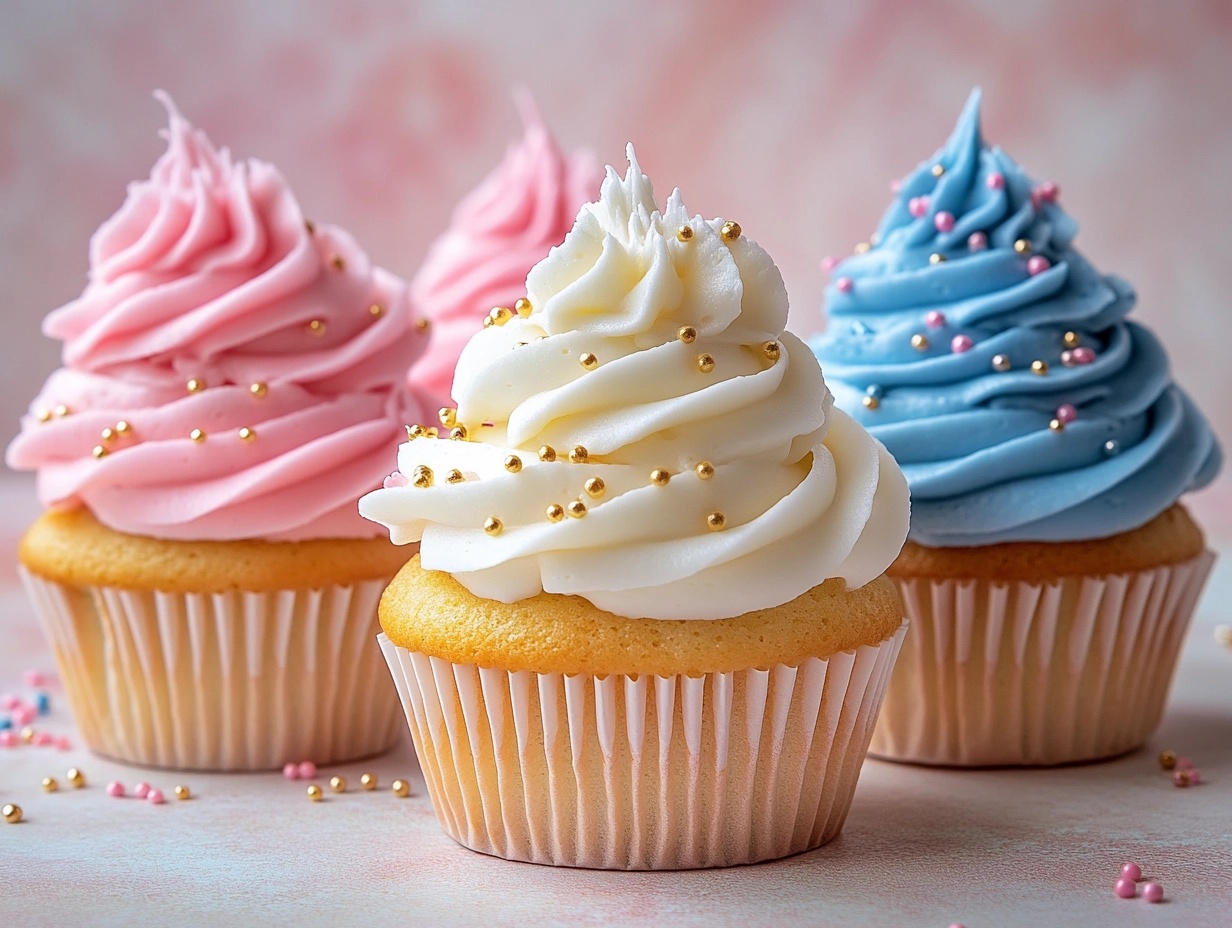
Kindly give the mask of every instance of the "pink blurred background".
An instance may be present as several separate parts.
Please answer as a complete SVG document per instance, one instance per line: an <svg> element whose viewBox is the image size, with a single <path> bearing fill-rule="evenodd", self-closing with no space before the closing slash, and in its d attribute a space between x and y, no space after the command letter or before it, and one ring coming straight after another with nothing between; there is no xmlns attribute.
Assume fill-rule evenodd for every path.
<svg viewBox="0 0 1232 928"><path fill-rule="evenodd" d="M778 260L792 297L792 327L804 335L820 329L821 255L845 252L872 230L889 197L888 183L941 145L973 84L985 87L985 132L1039 178L1059 182L1065 207L1083 224L1079 244L1100 268L1128 277L1140 291L1138 318L1155 327L1172 353L1177 377L1210 415L1226 445L1232 440L1231 314L1232 243L1232 4L1143 0L981 0L750 3L733 0L601 4L372 0L186 4L69 1L0 6L0 372L0 441L7 443L28 400L58 360L58 347L38 332L43 314L79 293L85 282L88 235L121 203L127 181L144 177L161 151L165 116L150 91L167 88L187 117L236 154L271 160L285 172L309 215L349 228L380 264L411 276L456 201L494 165L520 129L509 88L528 85L564 147L590 146L603 161L623 164L623 143L631 138L662 199L678 184L691 211L734 218ZM1222 485L1200 498L1207 523L1232 525L1232 506Z"/></svg>

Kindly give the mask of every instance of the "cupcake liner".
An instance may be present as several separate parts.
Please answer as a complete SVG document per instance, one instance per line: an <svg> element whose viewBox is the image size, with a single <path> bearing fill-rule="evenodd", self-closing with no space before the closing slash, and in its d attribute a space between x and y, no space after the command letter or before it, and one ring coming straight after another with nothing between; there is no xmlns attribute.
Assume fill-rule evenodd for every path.
<svg viewBox="0 0 1232 928"><path fill-rule="evenodd" d="M1109 758L1142 746L1160 721L1184 635L1216 556L1208 551L1187 562L1144 571L1096 577L1072 577L1046 583L914 579L899 581L912 631L886 693L884 705L869 752L878 758L927 764L967 766L1050 765Z"/></svg>
<svg viewBox="0 0 1232 928"><path fill-rule="evenodd" d="M49 636L76 723L90 749L106 757L144 766L221 771L273 769L289 761L312 760L319 764L339 763L383 752L397 742L398 703L381 670L381 657L371 643L379 630L375 612L385 581L268 592L182 593L67 586L22 570L22 577Z"/></svg>
<svg viewBox="0 0 1232 928"><path fill-rule="evenodd" d="M836 836L845 820L888 676L903 640L906 624L881 644L787 666L690 676L546 674L462 665L397 647L382 634L379 639L403 703L434 808L445 832L467 848L505 858L544 864L612 869L678 869L735 865L776 858L818 847Z"/></svg>

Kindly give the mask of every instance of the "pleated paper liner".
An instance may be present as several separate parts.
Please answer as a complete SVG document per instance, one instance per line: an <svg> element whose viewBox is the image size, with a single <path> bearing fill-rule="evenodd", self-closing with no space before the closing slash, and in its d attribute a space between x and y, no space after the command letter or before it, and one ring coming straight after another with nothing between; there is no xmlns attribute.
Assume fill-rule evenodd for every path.
<svg viewBox="0 0 1232 928"><path fill-rule="evenodd" d="M386 582L379 580L317 589L189 594L66 586L22 570L23 579L48 634L74 718L88 746L100 755L143 766L219 771L276 769L288 761L311 760L323 766L386 752L398 740L398 699L383 670L374 639L379 630L375 609Z"/></svg>
<svg viewBox="0 0 1232 928"><path fill-rule="evenodd" d="M381 634L380 642L402 700L435 811L445 832L465 847L504 858L545 864L610 869L676 869L725 866L774 859L817 847L837 836L845 820L885 685L905 633L905 625L882 644L788 666L688 677L538 674L456 664L399 648Z"/></svg>
<svg viewBox="0 0 1232 928"><path fill-rule="evenodd" d="M883 709L869 752L882 759L954 766L1051 765L1111 758L1145 744L1161 718L1183 639L1215 557L1207 552L1186 563L1126 574L1067 578L1047 583L912 579L900 582L911 630L887 690Z"/></svg>

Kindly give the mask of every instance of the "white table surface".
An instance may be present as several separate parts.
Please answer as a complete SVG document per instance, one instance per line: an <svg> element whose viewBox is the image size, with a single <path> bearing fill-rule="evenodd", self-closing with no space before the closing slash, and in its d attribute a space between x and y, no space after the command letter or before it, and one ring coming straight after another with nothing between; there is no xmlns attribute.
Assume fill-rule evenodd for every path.
<svg viewBox="0 0 1232 928"><path fill-rule="evenodd" d="M939 770L867 761L843 834L827 847L781 862L719 871L620 873L557 869L490 859L454 845L438 828L408 741L379 761L322 771L327 801L309 803L303 785L278 775L193 775L140 770L94 757L78 747L66 753L50 747L0 748L0 802L21 804L26 821L13 827L0 822L0 927L320 925L341 926L566 925L798 926L944 928L957 921L970 928L1177 926L1232 926L1232 650L1215 643L1214 627L1232 621L1232 544L1225 549L1187 642L1163 725L1145 749L1109 763L1045 770ZM0 487L0 539L0 692L24 693L25 669L53 670L42 635L11 568L14 534L36 511L23 485L17 494ZM1120 864L1133 859L1166 888L1164 904L1119 899L1111 892ZM1155 755L1166 747L1193 758L1205 782L1179 790L1159 768ZM104 787L111 780L151 782L168 793L165 806L109 798ZM53 711L37 725L76 738L66 707L53 686ZM410 777L416 794L399 800L385 787L396 776ZM88 789L68 790L63 774L72 765L85 770ZM352 790L335 797L325 784L332 773L346 774ZM357 779L367 769L379 774L382 790L362 793ZM191 786L196 799L178 803L170 793L179 782ZM46 795L39 786L44 775L60 779L61 791Z"/></svg>

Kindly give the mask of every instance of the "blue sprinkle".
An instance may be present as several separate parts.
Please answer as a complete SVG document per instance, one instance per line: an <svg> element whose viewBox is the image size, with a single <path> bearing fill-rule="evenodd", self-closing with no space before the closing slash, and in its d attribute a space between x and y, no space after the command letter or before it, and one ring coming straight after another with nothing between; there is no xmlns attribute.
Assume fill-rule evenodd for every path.
<svg viewBox="0 0 1232 928"><path fill-rule="evenodd" d="M883 389L880 385L872 384L867 387L865 392L870 397L877 399L881 399L883 395Z"/></svg>
<svg viewBox="0 0 1232 928"><path fill-rule="evenodd" d="M8 716L0 718L0 731L8 730L12 728L13 726L12 720Z"/></svg>
<svg viewBox="0 0 1232 928"><path fill-rule="evenodd" d="M39 715L47 715L50 710L50 700L48 694L44 692L39 692L36 694L35 705Z"/></svg>

